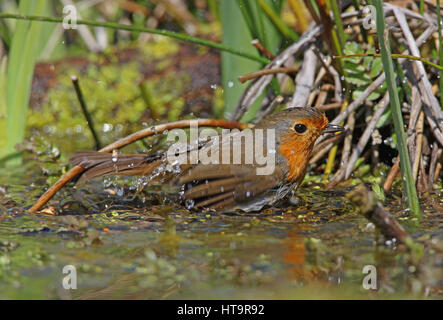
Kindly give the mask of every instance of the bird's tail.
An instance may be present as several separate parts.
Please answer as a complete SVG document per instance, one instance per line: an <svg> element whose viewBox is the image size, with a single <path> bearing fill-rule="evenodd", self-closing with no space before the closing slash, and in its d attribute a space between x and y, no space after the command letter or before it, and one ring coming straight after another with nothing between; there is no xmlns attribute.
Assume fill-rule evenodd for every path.
<svg viewBox="0 0 443 320"><path fill-rule="evenodd" d="M101 176L114 175L126 175L130 176L137 175L148 175L161 163L159 155L145 155L141 154L137 155L124 155L98 152L94 151L78 151L70 160L71 165L79 165L85 169L78 179L77 184L82 183L90 179Z"/></svg>

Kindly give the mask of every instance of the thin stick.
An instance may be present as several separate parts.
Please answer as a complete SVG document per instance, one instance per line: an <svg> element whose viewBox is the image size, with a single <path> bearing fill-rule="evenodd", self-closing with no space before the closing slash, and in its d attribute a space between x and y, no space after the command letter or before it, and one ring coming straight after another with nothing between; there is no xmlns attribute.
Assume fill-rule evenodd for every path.
<svg viewBox="0 0 443 320"><path fill-rule="evenodd" d="M266 69L258 71L238 77L238 80L242 83L243 83L249 80L260 77L264 75L274 74L283 73L295 73L299 71L299 68L281 67L282 68Z"/></svg>
<svg viewBox="0 0 443 320"><path fill-rule="evenodd" d="M266 109L259 111L256 117L255 123L259 123L262 120L268 115L272 113L277 107L279 105L283 102L284 98L283 97L279 95L266 107Z"/></svg>
<svg viewBox="0 0 443 320"><path fill-rule="evenodd" d="M420 191L425 192L429 193L432 188L428 183L428 178L426 174L425 168L424 166L423 155L421 155L420 160L420 175L419 175L421 182L422 187L425 189Z"/></svg>
<svg viewBox="0 0 443 320"><path fill-rule="evenodd" d="M423 135L424 119L424 115L423 111L421 111L417 122L416 129L416 142L415 155L413 165L413 174L414 182L417 183L417 178L418 172L420 165L423 142Z"/></svg>
<svg viewBox="0 0 443 320"><path fill-rule="evenodd" d="M317 57L314 52L313 48L309 48L309 49L305 51L302 66L295 80L296 86L292 99L288 104L288 107L297 107L306 106L309 96L314 84L314 80L315 72L317 64Z"/></svg>
<svg viewBox="0 0 443 320"><path fill-rule="evenodd" d="M414 153L415 143L415 139L412 138L416 135L415 130L418 119L422 109L422 102L415 76L411 70L412 91L411 108L409 121L408 126L408 146L411 157Z"/></svg>
<svg viewBox="0 0 443 320"><path fill-rule="evenodd" d="M400 224L379 204L374 194L365 187L364 184L360 184L351 191L346 194L346 196L351 202L359 207L360 211L364 216L378 227L384 236L390 239L395 238L402 242L408 237L410 237Z"/></svg>
<svg viewBox="0 0 443 320"><path fill-rule="evenodd" d="M438 178L440 173L443 166L441 162L437 163L435 170L433 183L434 182L435 183ZM438 156L439 158L442 154L441 150L440 149L439 154L440 156Z"/></svg>
<svg viewBox="0 0 443 320"><path fill-rule="evenodd" d="M317 108L325 103L326 99L327 99L328 91L324 86L322 86L319 91L318 96L315 102L315 107Z"/></svg>
<svg viewBox="0 0 443 320"><path fill-rule="evenodd" d="M315 10L310 0L304 0L304 3L306 6L311 15L312 19L313 18L317 25L321 25L322 23Z"/></svg>
<svg viewBox="0 0 443 320"><path fill-rule="evenodd" d="M336 145L330 150L324 171L325 175L327 175L331 174L334 167L336 154L337 154L338 146ZM346 111L348 105L348 101L347 100L343 100L342 105L340 111L340 113L342 113ZM343 125L343 123L340 123L340 125Z"/></svg>
<svg viewBox="0 0 443 320"><path fill-rule="evenodd" d="M92 135L95 142L95 150L98 150L102 148L102 144L99 137L96 132L94 128L93 118L92 117L89 112L82 92L79 83L79 81L76 75L72 75L71 78L73 84L83 113L86 119L87 123Z"/></svg>
<svg viewBox="0 0 443 320"><path fill-rule="evenodd" d="M255 39L251 41L251 44L255 47L269 59L272 60L276 57L271 53L271 52L267 50L264 46L258 39Z"/></svg>
<svg viewBox="0 0 443 320"><path fill-rule="evenodd" d="M409 235L395 218L387 212L377 200L374 194L370 191L362 184L346 194L346 197L355 205L359 206L361 214L363 215L377 227L385 237L390 239L395 238L397 241L406 245L410 251L415 262L418 263L423 254L423 247L419 244L414 242L413 238Z"/></svg>
<svg viewBox="0 0 443 320"><path fill-rule="evenodd" d="M341 103L343 99L342 98L342 86L340 76L339 74L331 64L332 60L330 56L327 56L327 58L323 55L321 53L318 49L319 48L314 47L313 49L315 54L316 54L318 59L327 72L330 74L334 81L335 89L335 99L336 101Z"/></svg>
<svg viewBox="0 0 443 320"><path fill-rule="evenodd" d="M435 120L435 119L430 108L429 109L428 105L424 105L423 108L424 111L426 116L426 120L428 121L429 125L432 130L431 131L439 143L443 146L443 134L440 130L437 123L439 122Z"/></svg>
<svg viewBox="0 0 443 320"><path fill-rule="evenodd" d="M140 139L160 133L166 130L170 130L178 128L186 128L192 125L212 127L219 127L229 129L235 129L233 128L243 129L249 127L248 124L231 121L214 119L195 119L191 120L185 120L169 123L159 125L144 129L134 133L111 144L99 150L98 152L108 153L121 148ZM40 197L37 201L28 211L31 213L35 213L39 210L67 183L73 178L84 171L84 168L80 166L75 166L64 175Z"/></svg>
<svg viewBox="0 0 443 320"><path fill-rule="evenodd" d="M346 131L344 131L340 133L331 137L330 138L315 145L312 152L312 156L308 164L312 164L316 162L321 158L335 145L340 142L342 138L346 137Z"/></svg>
<svg viewBox="0 0 443 320"><path fill-rule="evenodd" d="M389 191L390 190L395 179L399 174L400 172L400 162L399 157L397 157L397 161L395 163L391 168L390 172L389 172L386 180L383 186L385 193Z"/></svg>
<svg viewBox="0 0 443 320"><path fill-rule="evenodd" d="M337 103L332 103L324 105L321 105L317 107L320 110L324 111L337 109L341 108L342 103L340 102L335 102Z"/></svg>
<svg viewBox="0 0 443 320"><path fill-rule="evenodd" d="M438 145L435 141L432 146L432 151L430 163L428 177L429 175L429 181L428 183L431 187L432 188L434 181L434 175L438 157L439 150Z"/></svg>
<svg viewBox="0 0 443 320"><path fill-rule="evenodd" d="M350 115L347 120L347 126L346 124L347 129L349 132L347 136L345 138L341 161L342 166L344 167L345 163L347 163L349 159L349 155L351 150L352 144L353 131L355 126L355 111L350 114Z"/></svg>
<svg viewBox="0 0 443 320"><path fill-rule="evenodd" d="M345 179L349 178L351 174L355 164L357 162L358 158L368 142L371 135L375 128L378 121L385 111L389 103L389 95L390 94L386 93L380 102L378 108L375 112L370 122L366 127L357 144L353 151L349 160L346 164L345 175Z"/></svg>
<svg viewBox="0 0 443 320"><path fill-rule="evenodd" d="M443 117L443 112L441 109L439 102L435 96L432 91L432 86L426 74L423 64L419 61L415 61L419 75L418 76L419 83L419 87L423 97L424 101L429 107L433 117L436 119ZM398 8L394 8L394 14L399 24L406 39L410 52L415 56L420 56L419 50L412 33L408 25L404 14ZM439 132L443 130L443 125L440 125L437 121L437 127L439 128Z"/></svg>
<svg viewBox="0 0 443 320"><path fill-rule="evenodd" d="M349 115L346 126L347 130L347 133L345 137L342 151L339 169L334 177L330 183L335 184L341 181L342 181L345 176L345 171L347 163L348 165L349 156L351 151L352 145L353 132L355 125L355 111ZM336 182L333 181L335 180Z"/></svg>

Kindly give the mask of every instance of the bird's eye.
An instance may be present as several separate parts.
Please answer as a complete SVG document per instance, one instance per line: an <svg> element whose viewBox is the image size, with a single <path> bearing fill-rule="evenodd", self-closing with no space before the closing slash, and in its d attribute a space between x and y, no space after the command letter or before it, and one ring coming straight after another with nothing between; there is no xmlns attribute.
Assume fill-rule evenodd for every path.
<svg viewBox="0 0 443 320"><path fill-rule="evenodd" d="M305 132L306 132L307 128L305 125L301 124L295 124L294 129L297 133L302 134Z"/></svg>

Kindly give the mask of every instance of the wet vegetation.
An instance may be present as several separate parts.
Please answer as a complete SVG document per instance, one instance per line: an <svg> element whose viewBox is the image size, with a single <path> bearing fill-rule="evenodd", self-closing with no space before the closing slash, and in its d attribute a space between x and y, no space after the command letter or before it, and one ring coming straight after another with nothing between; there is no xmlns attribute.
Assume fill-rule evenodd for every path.
<svg viewBox="0 0 443 320"><path fill-rule="evenodd" d="M404 1L383 4L379 1L300 1L296 0L178 1L179 9L168 0L105 1L91 6L78 4L82 20L78 30L63 30L60 23L10 19L1 14L20 14L63 19L63 6L71 1L45 1L45 6L32 5L27 1L5 0L0 7L0 299L40 299L215 299L250 298L441 299L442 293L443 134L443 56L439 1ZM73 85L72 76L76 76L94 127L103 146L154 124L197 118L222 118L253 123L273 112L298 105L312 105L324 110L332 123L346 125L346 133L320 140L314 150L307 175L292 204L255 213L202 211L179 205L164 186L145 186L146 178L100 177L78 187L68 182L36 215L27 212L37 199L69 169L68 160L76 150L91 149L97 146ZM378 201L377 206L396 219L414 244L390 237L365 212L364 205L352 198L351 190L363 182ZM165 148L165 134L148 137L125 147L122 152L152 153ZM78 277L77 290L63 290L64 266L75 265ZM377 289L364 289L364 266L375 265L377 272ZM154 34L148 30L175 32L181 39ZM384 17L385 26L374 22L371 10ZM100 27L103 20L117 26Z"/></svg>

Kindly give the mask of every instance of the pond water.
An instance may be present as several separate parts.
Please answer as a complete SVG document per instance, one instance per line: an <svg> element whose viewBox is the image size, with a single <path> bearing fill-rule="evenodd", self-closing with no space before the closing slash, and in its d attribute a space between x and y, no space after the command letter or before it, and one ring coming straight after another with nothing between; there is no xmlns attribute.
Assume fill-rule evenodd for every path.
<svg viewBox="0 0 443 320"><path fill-rule="evenodd" d="M0 299L224 299L305 299L320 298L331 299L442 298L442 245L443 235L441 206L442 198L438 192L421 203L425 218L419 222L409 218L401 203L401 191L394 191L385 205L389 210L425 249L421 263L415 263L405 248L385 239L374 230L373 226L352 207L344 195L353 187L325 191L323 185L308 182L297 191L297 205L281 209L268 209L258 214L218 213L189 211L162 198L161 191L152 189L136 195L128 187L132 181L119 180L105 188L100 178L79 188L65 187L49 204L59 215L35 215L24 212L43 191L44 180L35 163L28 161L24 167L0 170ZM377 273L377 289L365 289L363 268L368 265L374 266ZM63 283L73 285L73 269L62 270L69 265L75 267L77 289L64 290Z"/></svg>

